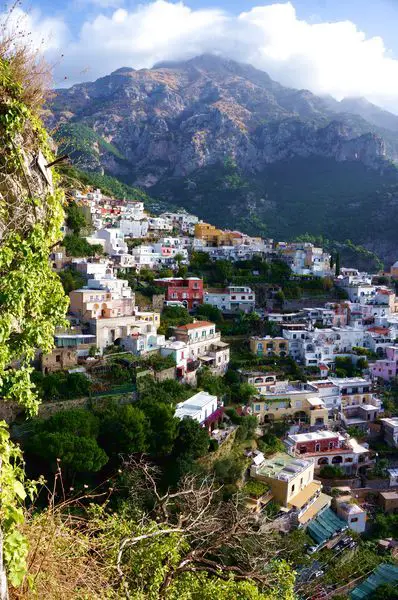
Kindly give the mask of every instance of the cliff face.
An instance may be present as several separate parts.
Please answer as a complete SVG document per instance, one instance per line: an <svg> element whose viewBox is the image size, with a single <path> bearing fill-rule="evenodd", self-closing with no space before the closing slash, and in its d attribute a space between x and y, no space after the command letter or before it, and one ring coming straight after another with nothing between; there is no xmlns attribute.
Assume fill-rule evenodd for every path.
<svg viewBox="0 0 398 600"><path fill-rule="evenodd" d="M136 182L151 185L168 176L186 176L196 170L232 157L243 171L260 171L264 165L288 158L316 155L339 160L359 160L370 167L377 167L381 159L398 157L398 139L388 147L374 125L367 124L361 117L337 113L331 109L327 102L305 90L290 90L271 80L268 75L249 66L210 56L202 56L183 63L157 65L154 69L135 70L124 68L94 82L76 85L67 90L58 90L57 96L49 108L48 123L52 126L70 122L83 124L95 130L97 134L115 146L125 160L124 169L109 158L106 148L98 160L87 160L85 166L90 169L104 167L112 174L130 173L130 177Z"/></svg>
<svg viewBox="0 0 398 600"><path fill-rule="evenodd" d="M80 84L58 91L47 111L47 124L58 129L58 139L81 168L116 176L128 183L148 188L149 193L174 204L178 204L219 225L244 228L249 232L288 237L307 232L343 240L348 238L373 248L382 248L386 258L395 260L395 233L398 222L398 173L391 161L398 161L397 117L361 101L344 101L340 103L330 98L319 98L308 91L285 88L264 73L249 66L205 54L187 62L159 64L152 69L137 70L123 68L94 82ZM369 122L362 116L371 115Z"/></svg>

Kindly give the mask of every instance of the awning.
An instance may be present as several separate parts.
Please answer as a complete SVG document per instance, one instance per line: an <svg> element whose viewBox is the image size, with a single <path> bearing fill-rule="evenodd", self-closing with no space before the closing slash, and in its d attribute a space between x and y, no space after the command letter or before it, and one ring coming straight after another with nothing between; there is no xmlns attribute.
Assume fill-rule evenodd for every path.
<svg viewBox="0 0 398 600"><path fill-rule="evenodd" d="M317 544L322 544L331 538L340 531L347 528L347 523L338 517L330 508L326 508L312 521L308 525L307 531Z"/></svg>
<svg viewBox="0 0 398 600"><path fill-rule="evenodd" d="M303 507L321 488L321 483L313 481L291 499L289 501L289 505L299 508Z"/></svg>
<svg viewBox="0 0 398 600"><path fill-rule="evenodd" d="M322 510L326 507L330 506L332 498L322 492L320 495L311 505L299 518L299 523L303 525L307 523L312 519Z"/></svg>
<svg viewBox="0 0 398 600"><path fill-rule="evenodd" d="M383 584L398 582L398 567L391 564L380 564L367 579L363 582L351 592L350 597L353 600L361 600L370 597L375 590Z"/></svg>
<svg viewBox="0 0 398 600"><path fill-rule="evenodd" d="M325 407L324 401L319 398L306 398L307 402L312 406L319 406L323 408Z"/></svg>
<svg viewBox="0 0 398 600"><path fill-rule="evenodd" d="M200 356L202 357L198 357L200 361L206 362L210 362L214 360L214 358L209 356Z"/></svg>

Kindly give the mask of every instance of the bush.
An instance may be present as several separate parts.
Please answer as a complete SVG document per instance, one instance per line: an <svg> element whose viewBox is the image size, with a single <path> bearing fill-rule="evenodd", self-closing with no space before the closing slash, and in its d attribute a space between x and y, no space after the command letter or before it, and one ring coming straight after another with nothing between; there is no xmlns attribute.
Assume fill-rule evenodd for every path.
<svg viewBox="0 0 398 600"><path fill-rule="evenodd" d="M82 373L70 373L62 371L45 375L39 372L32 373L32 380L38 390L40 397L45 401L49 401L78 398L90 395L92 385L87 376Z"/></svg>
<svg viewBox="0 0 398 600"><path fill-rule="evenodd" d="M219 444L217 440L213 438L211 438L209 444L209 452L214 452L218 450L219 446Z"/></svg>
<svg viewBox="0 0 398 600"><path fill-rule="evenodd" d="M103 254L103 247L99 244L90 245L85 239L74 234L64 236L63 245L65 248L67 255L71 257L89 257Z"/></svg>
<svg viewBox="0 0 398 600"><path fill-rule="evenodd" d="M337 478L343 478L345 475L344 471L339 467L337 466L329 465L325 465L320 471L320 476L324 478L330 479Z"/></svg>
<svg viewBox="0 0 398 600"><path fill-rule="evenodd" d="M223 315L221 311L216 307L209 304L201 304L197 309L197 316L200 318L204 318L214 323L218 323L223 321Z"/></svg>
<svg viewBox="0 0 398 600"><path fill-rule="evenodd" d="M243 492L249 496L256 498L259 498L265 494L269 490L269 486L263 482L254 480L249 480L243 488Z"/></svg>

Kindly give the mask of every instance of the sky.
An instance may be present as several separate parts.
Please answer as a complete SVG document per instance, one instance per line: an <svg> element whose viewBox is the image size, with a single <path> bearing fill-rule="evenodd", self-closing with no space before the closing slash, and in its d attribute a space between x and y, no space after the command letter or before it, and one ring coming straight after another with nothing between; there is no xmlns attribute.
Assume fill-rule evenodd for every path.
<svg viewBox="0 0 398 600"><path fill-rule="evenodd" d="M319 95L330 94L338 100L348 96L362 96L398 115L398 0L293 0L279 3L265 0L183 0L179 2L168 0L28 0L16 9L8 20L7 27L31 31L31 43L41 50L54 69L54 87L67 86L103 76L120 67L149 68L158 61L187 59L205 52L211 52L243 62L251 63L284 85L308 89Z"/></svg>

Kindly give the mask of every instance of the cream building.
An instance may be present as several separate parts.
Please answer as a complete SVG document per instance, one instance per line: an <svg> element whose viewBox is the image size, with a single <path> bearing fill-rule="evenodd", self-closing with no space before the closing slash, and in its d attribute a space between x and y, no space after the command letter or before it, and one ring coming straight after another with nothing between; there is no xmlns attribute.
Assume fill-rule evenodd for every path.
<svg viewBox="0 0 398 600"><path fill-rule="evenodd" d="M319 397L318 390L310 384L298 381L294 382L286 381L281 381L269 386L265 392L253 400L251 406L252 414L256 415L260 422L267 422L287 418L291 419L295 421L308 423L311 425L322 425L327 423L328 419L328 410L323 400Z"/></svg>
<svg viewBox="0 0 398 600"><path fill-rule="evenodd" d="M274 500L284 508L294 512L300 525L304 525L326 507L330 506L331 498L322 493L322 486L321 482L314 480L314 461L310 459L300 459L292 457L284 453L278 453L273 456L264 460L259 464L252 464L250 476L269 485Z"/></svg>

